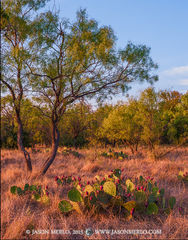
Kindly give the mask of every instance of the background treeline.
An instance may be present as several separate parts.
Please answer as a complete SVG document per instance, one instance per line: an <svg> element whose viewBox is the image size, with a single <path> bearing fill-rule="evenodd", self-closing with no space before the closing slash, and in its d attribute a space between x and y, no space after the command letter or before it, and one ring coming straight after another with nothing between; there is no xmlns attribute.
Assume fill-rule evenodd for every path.
<svg viewBox="0 0 188 240"><path fill-rule="evenodd" d="M188 138L188 93L182 94L176 91L162 91L156 92L154 88L148 88L141 93L138 98L129 97L126 102L119 102L114 106L107 104L98 106L94 111L91 106L82 101L71 106L63 116L59 124L60 133L60 146L86 147L98 144L104 146L110 145L115 146L122 145L126 145L130 147L132 152L137 151L140 145L146 145L152 152L159 144L173 144L177 145L186 143ZM21 113L23 121L24 137L24 141L25 147L32 147L36 144L49 146L51 144L50 119L47 119L40 110L34 106L34 102L30 98L25 98L22 104ZM1 148L17 148L17 124L10 96L2 97L1 104ZM48 111L45 107L43 110Z"/></svg>

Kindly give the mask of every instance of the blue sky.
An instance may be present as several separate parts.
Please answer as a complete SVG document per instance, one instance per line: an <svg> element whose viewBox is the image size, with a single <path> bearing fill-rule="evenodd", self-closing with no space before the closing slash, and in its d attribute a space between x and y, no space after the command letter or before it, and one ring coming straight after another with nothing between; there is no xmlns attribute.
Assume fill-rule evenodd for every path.
<svg viewBox="0 0 188 240"><path fill-rule="evenodd" d="M60 16L74 20L76 11L81 8L86 8L88 13L89 17L94 18L98 21L100 25L110 25L113 29L118 39L117 42L117 47L124 47L129 40L137 44L145 44L149 47L151 47L151 55L153 59L159 66L158 72L159 80L154 86L158 89L164 89L177 90L183 93L188 89L188 0L51 0L46 7L52 9L55 3L56 10L60 10ZM129 94L137 95L140 91L149 86L149 84L133 84ZM122 97L116 97L116 99L122 99Z"/></svg>

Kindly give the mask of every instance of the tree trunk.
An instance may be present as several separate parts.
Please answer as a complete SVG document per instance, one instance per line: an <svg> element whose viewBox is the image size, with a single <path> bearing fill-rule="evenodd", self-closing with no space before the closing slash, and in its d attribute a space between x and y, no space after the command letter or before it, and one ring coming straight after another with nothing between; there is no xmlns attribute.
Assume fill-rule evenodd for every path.
<svg viewBox="0 0 188 240"><path fill-rule="evenodd" d="M32 172L32 168L31 159L29 154L25 149L23 143L23 128L22 121L21 121L19 113L17 111L16 116L18 125L17 140L17 145L19 150L23 152L24 156L26 161L27 169L29 172Z"/></svg>
<svg viewBox="0 0 188 240"><path fill-rule="evenodd" d="M131 150L132 154L134 154L134 148L130 142L126 140L123 140L123 142L124 144L128 145Z"/></svg>
<svg viewBox="0 0 188 240"><path fill-rule="evenodd" d="M52 130L52 148L51 153L49 157L45 162L43 165L42 170L40 173L40 175L45 175L45 174L50 166L53 162L56 156L57 150L58 150L59 142L60 135L58 129L56 125L57 124L53 122L52 125L53 123Z"/></svg>

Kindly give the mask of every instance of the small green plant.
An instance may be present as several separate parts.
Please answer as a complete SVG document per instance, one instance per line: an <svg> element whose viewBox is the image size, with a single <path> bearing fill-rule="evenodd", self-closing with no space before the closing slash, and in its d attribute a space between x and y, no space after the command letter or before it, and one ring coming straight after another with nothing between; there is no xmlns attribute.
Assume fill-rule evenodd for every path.
<svg viewBox="0 0 188 240"><path fill-rule="evenodd" d="M45 191L44 188L43 190L41 185L29 185L28 183L24 186L23 190L22 188L17 186L13 186L10 188L10 192L14 195L22 196L26 196L26 195L30 196L31 199L45 204L49 204L50 202L48 188L48 186L45 187Z"/></svg>
<svg viewBox="0 0 188 240"><path fill-rule="evenodd" d="M117 152L115 152L110 149L108 152L105 152L101 153L101 157L102 156L106 158L113 158L117 159L122 160L128 159L128 155L122 152L123 151Z"/></svg>
<svg viewBox="0 0 188 240"><path fill-rule="evenodd" d="M63 185L72 183L76 181L76 178L74 177L68 176L64 176L64 175L61 177L57 176L56 175L55 180L58 186L59 185ZM79 183L79 180L78 181Z"/></svg>
<svg viewBox="0 0 188 240"><path fill-rule="evenodd" d="M72 148L63 147L62 149L58 149L58 153L63 154L65 156L69 155L70 154L74 155L72 156L79 158L83 156L78 152L71 149Z"/></svg>
<svg viewBox="0 0 188 240"><path fill-rule="evenodd" d="M88 181L83 183L80 177L64 177L63 180L57 177L56 178L58 185L63 185L67 183L68 179L70 179L70 184L73 184L73 187L68 193L67 199L63 199L59 204L59 208L62 213L66 213L76 211L80 214L91 214L89 215L100 214L106 212L115 214L119 214L122 212L127 220L131 219L134 214L140 214L155 215L159 212L170 213L173 209L175 205L176 201L175 197L171 197L168 199L165 198L165 193L164 189L159 189L156 182L153 181L153 178L149 177L144 178L143 175L133 180L131 179L127 179L122 176L122 169L116 169L111 171L112 174L106 175L102 178L97 175L93 181Z"/></svg>

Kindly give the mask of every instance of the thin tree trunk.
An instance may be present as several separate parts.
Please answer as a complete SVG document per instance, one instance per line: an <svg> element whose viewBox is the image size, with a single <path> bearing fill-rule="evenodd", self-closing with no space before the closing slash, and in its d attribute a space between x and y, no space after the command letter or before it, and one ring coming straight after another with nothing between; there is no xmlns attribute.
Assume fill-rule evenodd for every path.
<svg viewBox="0 0 188 240"><path fill-rule="evenodd" d="M59 142L60 134L57 127L55 123L53 123L52 132L52 148L51 153L49 157L45 162L43 165L42 170L40 173L40 175L45 175L46 172L53 162L56 156L57 150L58 150Z"/></svg>
<svg viewBox="0 0 188 240"><path fill-rule="evenodd" d="M18 125L17 138L17 145L19 150L23 152L24 156L26 161L27 169L29 172L32 172L32 168L31 159L29 154L25 149L23 143L23 128L22 121L21 121L19 113L17 111L16 116Z"/></svg>

